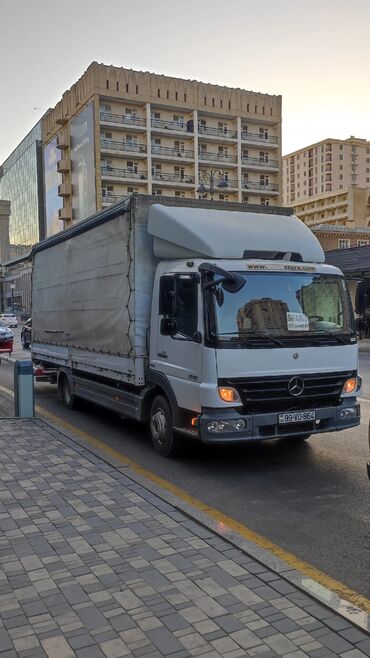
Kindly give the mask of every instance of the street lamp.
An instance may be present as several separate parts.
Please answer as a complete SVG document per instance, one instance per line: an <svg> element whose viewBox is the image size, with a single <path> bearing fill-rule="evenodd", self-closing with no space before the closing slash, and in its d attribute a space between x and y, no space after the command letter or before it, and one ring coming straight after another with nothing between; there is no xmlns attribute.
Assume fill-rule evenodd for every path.
<svg viewBox="0 0 370 658"><path fill-rule="evenodd" d="M198 185L197 192L200 194L205 194L209 192L211 196L211 200L213 200L213 194L216 189L225 189L229 187L228 181L225 179L223 171L220 169L214 169L209 172L204 173L202 176L202 181L206 178L209 179L209 185L208 187L202 182ZM218 181L216 184L216 176L218 173Z"/></svg>
<svg viewBox="0 0 370 658"><path fill-rule="evenodd" d="M15 284L10 284L11 292L11 299L12 313L14 316L14 294Z"/></svg>

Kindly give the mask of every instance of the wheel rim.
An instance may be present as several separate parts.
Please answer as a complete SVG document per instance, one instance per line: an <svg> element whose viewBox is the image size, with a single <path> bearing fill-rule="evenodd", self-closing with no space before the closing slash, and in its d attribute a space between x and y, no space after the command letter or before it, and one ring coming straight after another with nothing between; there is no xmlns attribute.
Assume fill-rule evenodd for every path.
<svg viewBox="0 0 370 658"><path fill-rule="evenodd" d="M152 414L151 423L151 431L153 439L155 442L162 446L164 443L167 430L167 426L166 419L165 415L162 409L158 409Z"/></svg>

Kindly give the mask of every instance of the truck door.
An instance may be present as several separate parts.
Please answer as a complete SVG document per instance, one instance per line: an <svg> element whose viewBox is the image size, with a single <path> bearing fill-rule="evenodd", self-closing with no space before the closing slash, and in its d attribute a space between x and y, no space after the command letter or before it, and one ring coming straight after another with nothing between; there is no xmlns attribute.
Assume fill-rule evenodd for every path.
<svg viewBox="0 0 370 658"><path fill-rule="evenodd" d="M161 372L167 376L175 393L179 406L188 409L199 410L198 395L199 384L201 379L201 336L199 332L199 278L197 274L187 274L163 275L160 279L159 304L159 323L157 337L157 349L151 354L151 362L157 371Z"/></svg>

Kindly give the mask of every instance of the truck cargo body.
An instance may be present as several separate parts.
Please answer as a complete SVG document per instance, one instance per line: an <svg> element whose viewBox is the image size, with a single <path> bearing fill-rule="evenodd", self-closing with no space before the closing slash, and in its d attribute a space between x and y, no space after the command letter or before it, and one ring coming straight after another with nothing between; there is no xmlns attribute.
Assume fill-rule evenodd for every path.
<svg viewBox="0 0 370 658"><path fill-rule="evenodd" d="M349 428L359 423L358 393L361 381L358 375L358 351L351 304L342 274L338 269L324 264L322 248L309 230L285 209L255 208L238 204L217 204L177 199L136 196L39 244L34 250L33 283L33 362L57 384L68 407L81 397L140 421L148 422L155 448L163 455L173 454L178 433L209 443L223 443L285 437L306 438L311 434Z"/></svg>

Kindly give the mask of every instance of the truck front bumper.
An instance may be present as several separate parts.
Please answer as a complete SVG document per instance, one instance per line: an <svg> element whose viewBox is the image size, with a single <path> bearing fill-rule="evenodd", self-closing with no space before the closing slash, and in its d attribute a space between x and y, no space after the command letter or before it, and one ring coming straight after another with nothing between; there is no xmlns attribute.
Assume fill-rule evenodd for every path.
<svg viewBox="0 0 370 658"><path fill-rule="evenodd" d="M347 398L342 400L341 404L335 407L320 407L315 409L315 420L307 422L302 422L283 424L278 424L279 412L249 415L240 413L235 409L204 409L199 419L199 439L205 443L235 443L304 436L319 433L338 431L360 425L360 406L355 398ZM244 421L245 425L243 429L226 431L215 431L214 427L219 421L232 425L239 424L240 419Z"/></svg>

